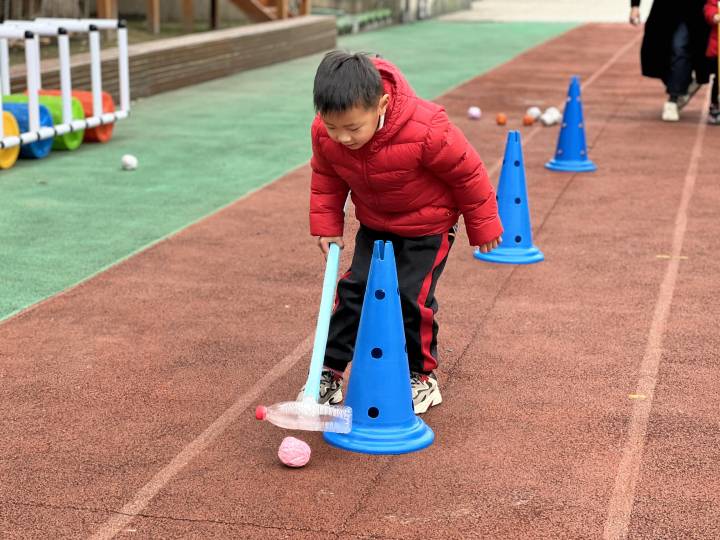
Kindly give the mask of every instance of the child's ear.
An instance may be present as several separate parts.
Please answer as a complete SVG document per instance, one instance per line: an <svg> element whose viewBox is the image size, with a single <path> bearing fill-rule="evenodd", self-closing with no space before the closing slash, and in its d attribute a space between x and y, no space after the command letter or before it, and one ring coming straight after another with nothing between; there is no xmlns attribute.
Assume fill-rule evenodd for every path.
<svg viewBox="0 0 720 540"><path fill-rule="evenodd" d="M378 108L378 114L380 115L384 115L388 106L389 102L389 98L390 99L388 94L384 94L380 99L379 101Z"/></svg>

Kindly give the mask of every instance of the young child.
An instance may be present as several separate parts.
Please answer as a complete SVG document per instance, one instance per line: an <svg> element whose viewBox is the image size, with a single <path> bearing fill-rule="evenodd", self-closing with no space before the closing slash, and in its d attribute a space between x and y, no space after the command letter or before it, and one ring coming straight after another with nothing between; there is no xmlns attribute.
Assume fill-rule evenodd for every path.
<svg viewBox="0 0 720 540"><path fill-rule="evenodd" d="M498 217L496 197L481 159L458 128L451 123L442 107L417 97L397 67L384 59L334 51L327 54L318 67L314 83L314 103L317 114L311 128L313 152L310 209L310 230L325 255L333 241L343 248L344 206L349 192L360 224L350 270L338 281L337 302L331 321L320 391L320 402L334 404L342 400L342 376L353 354L374 242L378 240L392 240L396 261L415 411L418 415L442 401L436 377L438 323L433 319L438 307L434 292L455 237L459 215L463 215L470 243L485 253L498 246L503 228Z"/></svg>
<svg viewBox="0 0 720 540"><path fill-rule="evenodd" d="M720 125L720 116L719 83L720 74L718 71L718 24L720 24L720 15L718 11L718 7L717 0L707 0L704 9L705 18L712 28L706 53L708 57L713 59L714 79L711 94L711 101L708 118L708 123L714 125Z"/></svg>

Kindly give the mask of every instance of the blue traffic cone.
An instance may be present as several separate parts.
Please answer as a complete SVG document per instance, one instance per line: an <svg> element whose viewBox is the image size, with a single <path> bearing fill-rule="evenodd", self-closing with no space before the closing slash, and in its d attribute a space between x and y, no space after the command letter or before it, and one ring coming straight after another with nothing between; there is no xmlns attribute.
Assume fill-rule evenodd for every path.
<svg viewBox="0 0 720 540"><path fill-rule="evenodd" d="M510 131L508 135L502 169L499 182L497 195L499 216L504 227L503 240L499 246L489 253L475 252L475 258L488 262L512 264L527 264L539 262L545 259L543 253L533 244L523 156L522 152L521 137L519 131Z"/></svg>
<svg viewBox="0 0 720 540"><path fill-rule="evenodd" d="M424 421L414 414L410 376L393 246L391 242L375 241L374 248L361 315L345 405L353 409L352 430L346 434L325 432L324 437L328 443L341 449L370 454L401 454L420 450L432 444L434 437L433 431Z"/></svg>
<svg viewBox="0 0 720 540"><path fill-rule="evenodd" d="M566 105L564 109L562 126L558 140L555 157L545 164L546 168L556 171L571 172L589 172L594 171L598 168L588 157L582 108L580 83L578 76L573 76L569 87Z"/></svg>

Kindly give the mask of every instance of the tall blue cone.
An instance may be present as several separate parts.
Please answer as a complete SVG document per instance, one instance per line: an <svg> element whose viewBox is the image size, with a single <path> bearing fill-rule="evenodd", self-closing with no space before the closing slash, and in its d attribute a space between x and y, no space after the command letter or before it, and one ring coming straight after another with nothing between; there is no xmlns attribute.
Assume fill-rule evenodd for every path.
<svg viewBox="0 0 720 540"><path fill-rule="evenodd" d="M544 254L533 244L523 156L520 131L510 131L508 135L502 169L499 181L497 198L499 215L504 228L503 241L497 248L488 253L475 252L475 258L488 262L512 264L527 264L539 262L544 260Z"/></svg>
<svg viewBox="0 0 720 540"><path fill-rule="evenodd" d="M399 454L413 452L429 446L434 440L434 432L424 421L414 414L410 376L393 246L391 242L375 241L374 248L361 315L345 405L353 409L352 429L348 434L325 433L324 438L328 443L341 449L370 454Z"/></svg>
<svg viewBox="0 0 720 540"><path fill-rule="evenodd" d="M563 121L554 158L545 164L546 168L556 171L571 172L589 172L594 171L598 168L588 157L582 108L580 82L578 76L573 76L570 83L567 100L563 115Z"/></svg>

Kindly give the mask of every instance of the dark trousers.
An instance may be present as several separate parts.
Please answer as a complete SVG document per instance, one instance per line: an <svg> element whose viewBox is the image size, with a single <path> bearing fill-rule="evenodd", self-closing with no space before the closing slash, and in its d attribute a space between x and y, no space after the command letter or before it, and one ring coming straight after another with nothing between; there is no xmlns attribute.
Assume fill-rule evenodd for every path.
<svg viewBox="0 0 720 540"><path fill-rule="evenodd" d="M663 81L666 87L666 91L671 97L675 98L681 95L687 94L688 87L692 79L692 60L690 36L688 27L685 22L681 22L676 29L673 35L671 49L670 69Z"/></svg>
<svg viewBox="0 0 720 540"><path fill-rule="evenodd" d="M711 103L716 106L720 104L720 89L719 82L720 74L718 74L718 70L717 59L713 59L715 62L715 68L714 66L715 73L711 93Z"/></svg>
<svg viewBox="0 0 720 540"><path fill-rule="evenodd" d="M355 249L350 269L339 281L337 289L337 302L331 320L325 359L325 366L343 372L352 359L375 240L392 241L397 270L409 364L411 372L428 373L437 368L437 343L438 325L435 319L438 305L434 295L437 282L442 272L455 237L455 228L445 233L426 237L408 238L374 230L361 226L356 237Z"/></svg>

